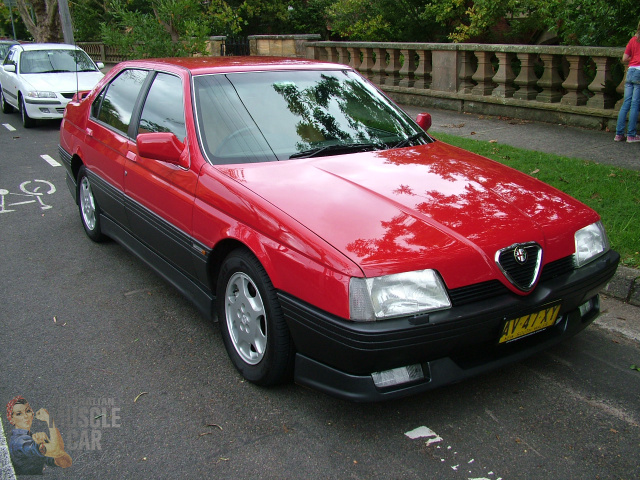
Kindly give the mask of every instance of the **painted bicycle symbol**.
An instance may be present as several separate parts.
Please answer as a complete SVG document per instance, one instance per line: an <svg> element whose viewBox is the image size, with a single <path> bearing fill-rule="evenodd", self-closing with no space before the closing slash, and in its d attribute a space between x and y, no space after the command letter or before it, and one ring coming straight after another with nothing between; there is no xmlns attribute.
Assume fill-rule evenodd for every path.
<svg viewBox="0 0 640 480"><path fill-rule="evenodd" d="M42 199L43 195L50 195L56 192L55 186L50 181L34 179L23 182L20 184L19 188L22 193L13 193L0 187L0 213L6 213L15 211L12 207L33 203L40 203L40 210L46 210L53 207L44 203ZM25 197L30 199L15 198L16 202L11 202L15 197Z"/></svg>

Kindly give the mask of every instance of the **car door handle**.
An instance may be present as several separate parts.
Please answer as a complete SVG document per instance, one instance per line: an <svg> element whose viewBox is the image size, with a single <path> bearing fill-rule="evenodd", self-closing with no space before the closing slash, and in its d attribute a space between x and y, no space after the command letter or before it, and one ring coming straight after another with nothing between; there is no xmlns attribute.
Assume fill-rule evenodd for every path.
<svg viewBox="0 0 640 480"><path fill-rule="evenodd" d="M93 136L93 130L91 128L87 128L86 131L87 135L89 136Z"/></svg>

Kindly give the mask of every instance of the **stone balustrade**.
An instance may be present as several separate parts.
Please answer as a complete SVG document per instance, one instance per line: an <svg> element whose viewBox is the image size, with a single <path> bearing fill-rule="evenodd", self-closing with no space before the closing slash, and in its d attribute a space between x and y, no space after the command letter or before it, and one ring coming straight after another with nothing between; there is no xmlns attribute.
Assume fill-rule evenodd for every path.
<svg viewBox="0 0 640 480"><path fill-rule="evenodd" d="M624 88L624 68L620 61L623 48L514 45L353 42L321 42L318 35L259 35L249 37L251 55L264 55L313 58L348 65L360 71L399 103L491 115L505 116L601 129L614 129ZM96 60L108 64L125 60L114 48L97 43L81 43L82 48ZM223 54L226 37L211 37L209 52L213 56Z"/></svg>
<svg viewBox="0 0 640 480"><path fill-rule="evenodd" d="M615 124L624 88L624 68L620 60L623 53L623 48L507 45L412 43L340 42L306 42L306 57L344 64L357 69L400 103L451 109L477 113L506 116L596 128L612 128Z"/></svg>

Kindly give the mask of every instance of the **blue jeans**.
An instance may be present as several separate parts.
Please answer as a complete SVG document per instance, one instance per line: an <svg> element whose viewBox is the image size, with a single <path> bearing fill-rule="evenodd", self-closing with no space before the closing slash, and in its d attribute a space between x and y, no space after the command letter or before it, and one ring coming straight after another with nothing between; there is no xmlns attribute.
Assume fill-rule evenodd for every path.
<svg viewBox="0 0 640 480"><path fill-rule="evenodd" d="M636 136L636 131L639 113L640 113L640 69L634 68L630 68L627 72L626 76L624 94L624 101L619 113L616 128L616 135L624 135L627 114L629 114L628 132L628 136Z"/></svg>

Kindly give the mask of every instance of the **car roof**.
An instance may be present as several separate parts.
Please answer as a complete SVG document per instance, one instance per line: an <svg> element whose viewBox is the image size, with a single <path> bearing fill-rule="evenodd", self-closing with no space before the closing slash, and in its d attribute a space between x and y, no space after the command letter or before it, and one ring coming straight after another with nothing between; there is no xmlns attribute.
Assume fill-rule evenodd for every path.
<svg viewBox="0 0 640 480"><path fill-rule="evenodd" d="M40 50L81 50L80 48L74 45L67 44L49 43L31 43L29 44L19 44L23 51Z"/></svg>
<svg viewBox="0 0 640 480"><path fill-rule="evenodd" d="M348 66L314 60L282 57L244 56L229 56L223 57L182 57L138 60L125 61L120 65L124 67L134 67L156 69L161 69L169 67L177 67L189 70L194 75L199 75L215 73L229 73L259 71L294 70L301 70L316 69L321 70L350 69Z"/></svg>

